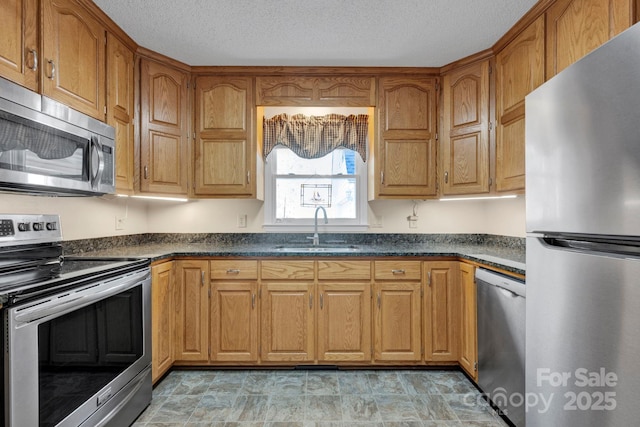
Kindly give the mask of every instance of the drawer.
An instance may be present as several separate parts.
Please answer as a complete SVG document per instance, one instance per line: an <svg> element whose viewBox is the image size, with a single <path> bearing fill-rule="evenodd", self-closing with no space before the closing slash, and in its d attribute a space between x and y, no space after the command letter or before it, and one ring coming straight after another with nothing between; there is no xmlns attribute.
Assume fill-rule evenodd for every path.
<svg viewBox="0 0 640 427"><path fill-rule="evenodd" d="M375 277L376 280L421 280L421 261L395 261L391 260L389 261L374 261Z"/></svg>
<svg viewBox="0 0 640 427"><path fill-rule="evenodd" d="M212 280L231 279L257 279L258 275L258 261L252 260L212 260L210 263L210 276Z"/></svg>
<svg viewBox="0 0 640 427"><path fill-rule="evenodd" d="M314 261L303 261L270 260L261 262L261 269L262 279L303 279L314 280Z"/></svg>
<svg viewBox="0 0 640 427"><path fill-rule="evenodd" d="M371 276L371 263L368 261L318 261L318 280L370 280Z"/></svg>

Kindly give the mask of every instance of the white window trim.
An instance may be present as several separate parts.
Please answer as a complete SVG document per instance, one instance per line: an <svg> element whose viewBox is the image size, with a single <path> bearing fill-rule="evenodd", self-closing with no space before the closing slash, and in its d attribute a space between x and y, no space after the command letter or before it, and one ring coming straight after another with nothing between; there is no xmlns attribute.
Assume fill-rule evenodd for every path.
<svg viewBox="0 0 640 427"><path fill-rule="evenodd" d="M264 203L264 222L263 227L264 231L281 232L308 232L313 230L314 224L314 219L293 219L275 222L275 213L276 205L274 196L276 183L276 162L270 160L277 151L277 146L265 160ZM324 224L324 216L319 212L318 227L319 232L341 233L346 232L363 232L368 230L367 171L367 164L356 154L356 184L358 191L356 207L356 219L352 220L342 219L329 219L328 224Z"/></svg>

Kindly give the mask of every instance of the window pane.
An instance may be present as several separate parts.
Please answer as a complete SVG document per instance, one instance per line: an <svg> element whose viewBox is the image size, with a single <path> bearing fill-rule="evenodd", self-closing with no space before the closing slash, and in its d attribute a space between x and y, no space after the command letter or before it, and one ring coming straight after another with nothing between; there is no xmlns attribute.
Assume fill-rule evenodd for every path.
<svg viewBox="0 0 640 427"><path fill-rule="evenodd" d="M302 159L289 149L278 149L277 156L277 167L276 174L281 175L293 174L300 175L322 175L355 174L355 158L356 152L348 149L337 149L323 157L318 159Z"/></svg>
<svg viewBox="0 0 640 427"><path fill-rule="evenodd" d="M314 178L306 179L281 177L276 179L276 220L291 219L305 219L314 217L316 206L303 206L303 203L308 204L308 198L302 199L303 185L330 185L330 201L326 197L327 191L319 191L318 205L324 205L329 218L338 219L355 219L357 202L356 191L356 178L339 177L333 178ZM311 191L307 186L304 191ZM326 207L330 203L331 207Z"/></svg>

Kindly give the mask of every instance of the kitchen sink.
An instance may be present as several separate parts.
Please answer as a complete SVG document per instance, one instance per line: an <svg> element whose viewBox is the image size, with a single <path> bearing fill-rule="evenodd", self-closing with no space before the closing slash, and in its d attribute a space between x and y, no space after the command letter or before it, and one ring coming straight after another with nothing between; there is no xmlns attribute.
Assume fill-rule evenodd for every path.
<svg viewBox="0 0 640 427"><path fill-rule="evenodd" d="M332 253L337 253L354 252L359 250L359 247L354 245L328 246L291 246L282 245L274 247L274 249L279 252L302 252L319 253L323 252Z"/></svg>

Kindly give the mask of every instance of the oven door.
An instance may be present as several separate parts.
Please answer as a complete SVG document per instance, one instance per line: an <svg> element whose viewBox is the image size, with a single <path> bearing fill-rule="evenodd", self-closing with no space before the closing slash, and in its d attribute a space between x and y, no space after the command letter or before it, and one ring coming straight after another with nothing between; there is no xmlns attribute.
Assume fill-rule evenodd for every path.
<svg viewBox="0 0 640 427"><path fill-rule="evenodd" d="M98 282L87 283L72 290L12 307L7 310L7 325L8 331L6 380L8 385L8 426L78 426L102 407L115 407L113 400L128 393L118 392L131 386L131 382L151 364L150 312L150 270L146 268ZM148 382L149 400L151 388Z"/></svg>

